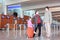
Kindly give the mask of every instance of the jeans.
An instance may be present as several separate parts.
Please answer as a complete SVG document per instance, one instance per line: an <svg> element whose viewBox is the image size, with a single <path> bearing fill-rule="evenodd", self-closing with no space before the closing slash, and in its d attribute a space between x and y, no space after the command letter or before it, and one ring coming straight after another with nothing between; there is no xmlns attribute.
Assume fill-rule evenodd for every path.
<svg viewBox="0 0 60 40"><path fill-rule="evenodd" d="M38 28L39 31L38 36L42 35L41 34L41 23L37 24L37 27L35 28L35 32L36 32Z"/></svg>

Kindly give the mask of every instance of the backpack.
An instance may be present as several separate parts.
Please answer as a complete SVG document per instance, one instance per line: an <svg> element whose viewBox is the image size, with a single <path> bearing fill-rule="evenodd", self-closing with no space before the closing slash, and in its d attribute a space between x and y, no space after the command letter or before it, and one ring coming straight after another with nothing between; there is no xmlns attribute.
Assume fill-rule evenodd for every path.
<svg viewBox="0 0 60 40"><path fill-rule="evenodd" d="M42 27L43 25L43 21L38 14L37 18L37 22L41 24Z"/></svg>
<svg viewBox="0 0 60 40"><path fill-rule="evenodd" d="M41 19L39 15L35 16L37 17L37 23L41 23Z"/></svg>

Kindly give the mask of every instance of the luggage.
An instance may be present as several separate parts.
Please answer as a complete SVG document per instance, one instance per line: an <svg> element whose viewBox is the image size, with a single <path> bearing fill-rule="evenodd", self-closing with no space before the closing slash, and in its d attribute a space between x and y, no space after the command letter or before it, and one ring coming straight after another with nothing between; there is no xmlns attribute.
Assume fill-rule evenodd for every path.
<svg viewBox="0 0 60 40"><path fill-rule="evenodd" d="M34 29L32 27L28 27L26 31L27 33L28 38L33 38L34 33Z"/></svg>

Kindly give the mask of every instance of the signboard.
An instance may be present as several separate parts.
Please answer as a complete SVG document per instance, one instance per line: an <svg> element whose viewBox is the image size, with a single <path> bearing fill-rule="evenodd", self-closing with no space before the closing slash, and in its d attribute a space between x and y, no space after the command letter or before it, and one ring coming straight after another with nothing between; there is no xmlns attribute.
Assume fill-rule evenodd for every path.
<svg viewBox="0 0 60 40"><path fill-rule="evenodd" d="M21 8L21 5L19 4L15 5L10 5L8 6L8 10L19 8Z"/></svg>
<svg viewBox="0 0 60 40"><path fill-rule="evenodd" d="M15 5L11 5L7 6L8 11L9 15L11 15L15 12L19 13L18 14L18 17L20 17L22 13L22 6L19 4L13 4Z"/></svg>

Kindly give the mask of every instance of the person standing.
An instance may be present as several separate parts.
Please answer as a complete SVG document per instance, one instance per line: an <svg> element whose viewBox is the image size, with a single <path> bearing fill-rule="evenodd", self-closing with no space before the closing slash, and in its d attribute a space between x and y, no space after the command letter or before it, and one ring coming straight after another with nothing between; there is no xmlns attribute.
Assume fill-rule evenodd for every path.
<svg viewBox="0 0 60 40"><path fill-rule="evenodd" d="M52 14L50 10L49 11L49 7L46 7L45 10L44 21L45 26L46 30L46 36L49 37L50 37L51 33L51 28L52 18Z"/></svg>
<svg viewBox="0 0 60 40"><path fill-rule="evenodd" d="M33 16L35 27L35 32L36 32L38 28L39 31L38 35L40 38L41 32L41 19L38 11L36 11L35 14L34 18ZM35 34L34 35L35 37Z"/></svg>

